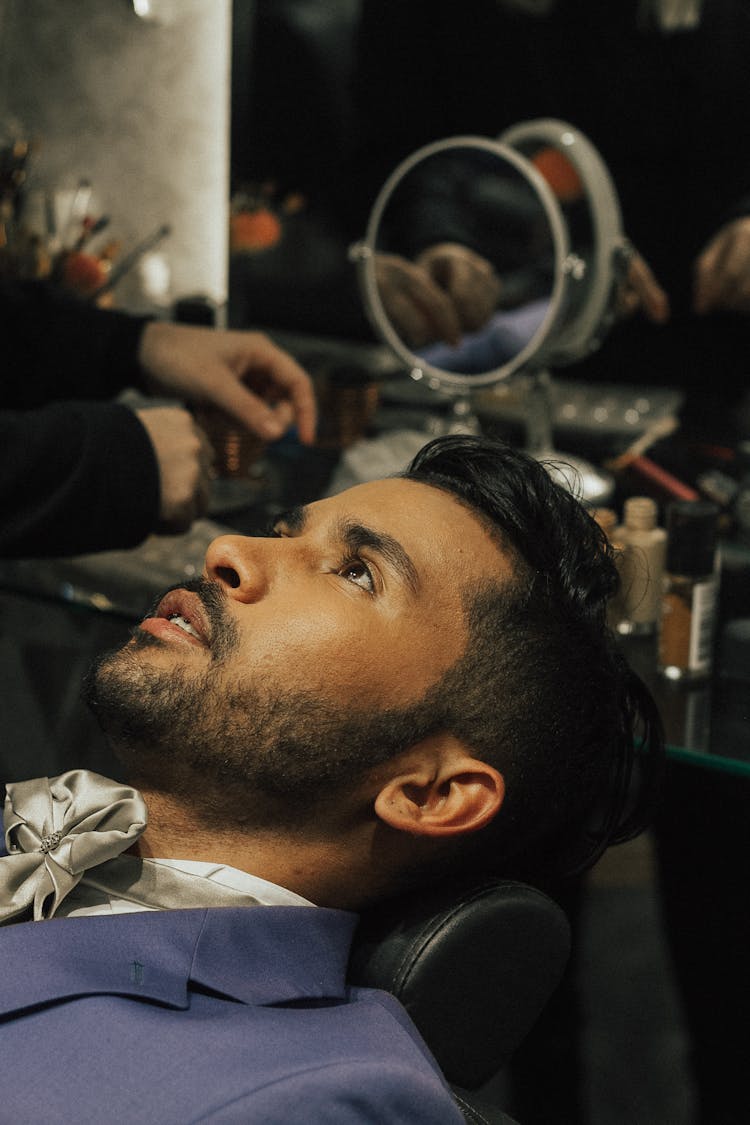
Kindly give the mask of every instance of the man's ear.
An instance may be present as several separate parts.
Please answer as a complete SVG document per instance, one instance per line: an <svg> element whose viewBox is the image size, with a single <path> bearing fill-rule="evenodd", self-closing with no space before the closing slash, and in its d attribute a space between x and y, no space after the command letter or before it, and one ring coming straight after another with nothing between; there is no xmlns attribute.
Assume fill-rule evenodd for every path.
<svg viewBox="0 0 750 1125"><path fill-rule="evenodd" d="M449 735L441 735L428 740L423 750L418 747L409 752L402 768L382 786L375 800L374 808L378 817L393 829L413 835L440 837L465 834L479 830L489 823L498 812L505 795L504 778L495 768L467 752L462 744Z"/></svg>

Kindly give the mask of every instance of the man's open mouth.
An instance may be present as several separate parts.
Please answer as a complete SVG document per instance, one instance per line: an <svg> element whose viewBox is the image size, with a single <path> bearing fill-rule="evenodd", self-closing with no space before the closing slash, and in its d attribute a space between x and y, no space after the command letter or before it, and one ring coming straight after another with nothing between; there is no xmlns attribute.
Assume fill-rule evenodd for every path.
<svg viewBox="0 0 750 1125"><path fill-rule="evenodd" d="M187 618L180 614L172 614L166 619L169 621L177 625L186 632L200 641L204 640L198 632Z"/></svg>
<svg viewBox="0 0 750 1125"><path fill-rule="evenodd" d="M199 645L204 648L210 648L211 635L208 620L198 595L181 587L167 592L161 600L153 613L142 622L140 628L166 641L170 639L183 639L192 645Z"/></svg>

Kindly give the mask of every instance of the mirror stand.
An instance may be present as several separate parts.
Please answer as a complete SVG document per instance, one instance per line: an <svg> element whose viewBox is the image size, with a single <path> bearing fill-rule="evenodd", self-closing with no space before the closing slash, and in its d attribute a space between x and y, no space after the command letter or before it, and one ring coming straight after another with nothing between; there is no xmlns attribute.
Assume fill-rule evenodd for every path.
<svg viewBox="0 0 750 1125"><path fill-rule="evenodd" d="M478 435L482 432L479 420L474 410L473 402L470 393L452 395L451 408L447 414L431 413L428 418L426 428L431 437L445 436L451 434L469 434Z"/></svg>
<svg viewBox="0 0 750 1125"><path fill-rule="evenodd" d="M614 480L612 476L579 456L557 451L553 443L553 418L552 379L548 369L527 369L526 410L526 449L535 459L545 462L549 474L589 507L603 507L610 503L614 494Z"/></svg>

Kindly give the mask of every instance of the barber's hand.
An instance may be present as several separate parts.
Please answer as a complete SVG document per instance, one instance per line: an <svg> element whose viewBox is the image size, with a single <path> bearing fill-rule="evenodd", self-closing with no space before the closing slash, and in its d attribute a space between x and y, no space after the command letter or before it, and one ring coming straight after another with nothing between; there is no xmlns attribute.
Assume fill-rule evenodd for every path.
<svg viewBox="0 0 750 1125"><path fill-rule="evenodd" d="M450 297L458 316L461 329L469 332L476 331L485 325L497 307L502 285L491 263L472 250L460 244L447 242L429 247L416 258L416 265L424 269L433 281Z"/></svg>
<svg viewBox="0 0 750 1125"><path fill-rule="evenodd" d="M155 391L186 399L193 403L218 407L249 430L267 441L279 439L294 421L302 442L311 443L315 437L316 405L310 378L291 356L260 332L224 331L158 321L146 325L141 338L138 358Z"/></svg>
<svg viewBox="0 0 750 1125"><path fill-rule="evenodd" d="M693 303L694 311L699 315L721 309L742 312L750 312L750 217L742 217L722 227L697 258L695 265Z"/></svg>
<svg viewBox="0 0 750 1125"><path fill-rule="evenodd" d="M617 312L620 317L627 318L640 309L651 322L662 325L669 319L670 311L669 298L659 283L645 259L636 251L628 264L627 276L619 291L617 298Z"/></svg>
<svg viewBox="0 0 750 1125"><path fill-rule="evenodd" d="M397 255L378 253L375 258L375 275L381 301L388 316L401 337L412 347L420 347L439 340L455 346L461 338L459 317L451 299L429 276L426 271L408 260Z"/></svg>
<svg viewBox="0 0 750 1125"><path fill-rule="evenodd" d="M204 433L195 423L190 413L182 408L169 406L138 410L137 415L151 441L158 464L160 479L160 521L156 531L175 534L187 530L194 519L207 510L212 474L213 450Z"/></svg>

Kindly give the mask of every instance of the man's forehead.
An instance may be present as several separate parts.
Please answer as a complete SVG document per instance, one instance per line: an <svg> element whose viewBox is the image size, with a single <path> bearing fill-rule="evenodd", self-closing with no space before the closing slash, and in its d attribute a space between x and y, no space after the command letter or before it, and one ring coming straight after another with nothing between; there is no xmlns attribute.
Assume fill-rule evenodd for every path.
<svg viewBox="0 0 750 1125"><path fill-rule="evenodd" d="M380 479L352 486L335 495L313 503L301 509L301 519L320 520L346 518L360 518L366 514L388 532L395 525L419 526L421 533L436 524L449 532L453 524L451 517L457 515L456 508L463 512L467 518L474 518L471 512L448 492L425 483L404 478L395 477Z"/></svg>

